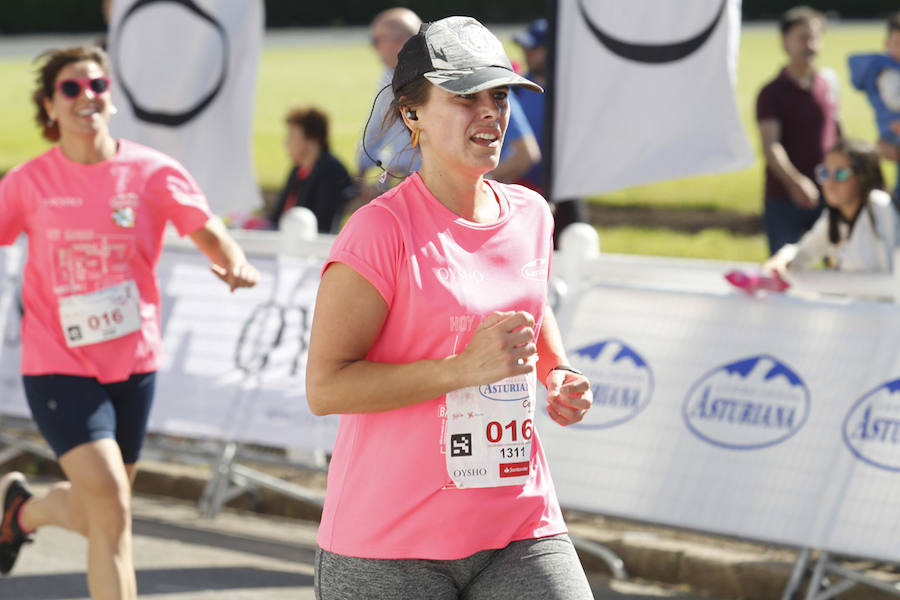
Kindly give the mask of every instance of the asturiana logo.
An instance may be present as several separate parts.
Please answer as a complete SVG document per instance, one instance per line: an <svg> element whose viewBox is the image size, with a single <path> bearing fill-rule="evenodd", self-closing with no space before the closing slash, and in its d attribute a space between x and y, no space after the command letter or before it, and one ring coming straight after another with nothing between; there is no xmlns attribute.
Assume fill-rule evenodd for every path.
<svg viewBox="0 0 900 600"><path fill-rule="evenodd" d="M549 262L547 259L540 258L532 260L521 268L521 274L523 278L534 281L546 281L548 276Z"/></svg>
<svg viewBox="0 0 900 600"><path fill-rule="evenodd" d="M900 378L887 382L866 393L851 407L843 423L843 439L849 450L859 459L875 467L892 471L900 471Z"/></svg>
<svg viewBox="0 0 900 600"><path fill-rule="evenodd" d="M479 386L479 392L486 398L497 401L514 401L527 399L530 395L528 377L523 375L508 378L496 383Z"/></svg>
<svg viewBox="0 0 900 600"><path fill-rule="evenodd" d="M796 372L772 356L760 355L736 361L717 368L704 375L689 391L683 404L683 418L690 431L707 443L726 448L744 450L764 448L783 442L802 428L810 413L810 397L808 388Z"/></svg>
<svg viewBox="0 0 900 600"><path fill-rule="evenodd" d="M608 339L576 350L573 359L576 367L583 371L591 383L593 394L593 407L587 413L583 421L573 427L593 429L606 428L621 424L632 419L648 406L653 392L654 382L652 370L643 357L621 340L615 339Z"/></svg>

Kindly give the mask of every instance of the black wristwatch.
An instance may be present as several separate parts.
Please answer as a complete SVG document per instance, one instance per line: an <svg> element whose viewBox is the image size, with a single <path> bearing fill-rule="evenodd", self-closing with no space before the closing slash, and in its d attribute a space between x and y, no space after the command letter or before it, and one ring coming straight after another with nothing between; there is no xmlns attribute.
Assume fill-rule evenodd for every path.
<svg viewBox="0 0 900 600"><path fill-rule="evenodd" d="M583 375L583 373L579 370L567 365L557 365L550 370L552 371L556 370L567 371L579 375Z"/></svg>

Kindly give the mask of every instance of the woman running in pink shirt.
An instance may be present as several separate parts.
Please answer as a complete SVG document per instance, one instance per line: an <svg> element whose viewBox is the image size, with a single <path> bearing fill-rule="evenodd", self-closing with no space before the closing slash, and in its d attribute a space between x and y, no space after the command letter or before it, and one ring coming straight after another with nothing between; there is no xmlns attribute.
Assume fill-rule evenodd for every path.
<svg viewBox="0 0 900 600"><path fill-rule="evenodd" d="M593 597L566 530L534 422L538 380L548 388L547 414L562 426L580 421L593 401L588 380L568 365L556 322L546 303L553 225L545 199L529 189L483 179L497 164L509 116L509 86L539 87L513 71L498 39L473 18L451 17L426 25L401 49L392 84L395 117L402 118L422 156L421 169L353 215L337 239L323 271L311 333L307 377L308 403L315 414L342 414L330 469L324 512L317 539L316 592L321 599L585 599Z"/></svg>
<svg viewBox="0 0 900 600"><path fill-rule="evenodd" d="M85 535L88 540L88 583L92 599L133 599L137 597L131 547L130 491L144 437L160 355L160 289L155 273L167 221L192 240L212 260L211 270L232 289L254 286L259 274L211 212L199 186L178 162L155 150L109 136L108 125L111 112L109 65L105 53L97 47L77 47L41 55L34 101L44 138L58 143L47 152L11 170L0 182L0 244L12 244L22 232L28 237L28 257L23 276L22 369L25 392L35 423L56 454L68 481L54 486L45 496L32 496L21 473L13 472L0 479L3 520L0 529L0 573L8 574L29 534L46 525L56 525Z"/></svg>

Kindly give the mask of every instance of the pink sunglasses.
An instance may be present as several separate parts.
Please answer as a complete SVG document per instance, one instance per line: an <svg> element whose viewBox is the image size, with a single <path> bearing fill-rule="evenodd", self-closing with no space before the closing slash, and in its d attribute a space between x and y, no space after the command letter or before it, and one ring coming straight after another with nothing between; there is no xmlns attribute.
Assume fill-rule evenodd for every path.
<svg viewBox="0 0 900 600"><path fill-rule="evenodd" d="M110 84L110 78L107 76L92 78L73 78L61 80L55 83L55 87L64 95L69 98L74 98L78 97L83 89L90 88L95 94L99 95L104 93L109 90Z"/></svg>

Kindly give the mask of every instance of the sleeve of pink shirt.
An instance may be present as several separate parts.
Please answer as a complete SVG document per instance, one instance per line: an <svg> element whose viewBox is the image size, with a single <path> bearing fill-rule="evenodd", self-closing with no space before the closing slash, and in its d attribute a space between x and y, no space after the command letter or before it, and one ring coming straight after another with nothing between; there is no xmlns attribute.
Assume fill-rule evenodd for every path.
<svg viewBox="0 0 900 600"><path fill-rule="evenodd" d="M386 208L371 204L361 208L354 213L345 225L332 246L328 259L322 270L322 274L333 262L340 262L348 265L365 278L380 293L390 309L396 287L397 275L403 255L403 239L398 222Z"/></svg>
<svg viewBox="0 0 900 600"><path fill-rule="evenodd" d="M8 245L13 243L23 231L25 227L25 204L22 197L23 192L18 184L21 178L17 176L17 169L14 169L0 180L0 245Z"/></svg>
<svg viewBox="0 0 900 600"><path fill-rule="evenodd" d="M191 234L198 230L213 216L204 193L189 172L182 166L174 160L161 166L153 175L150 184L153 194L161 204L161 208L167 219L171 221L181 236Z"/></svg>

